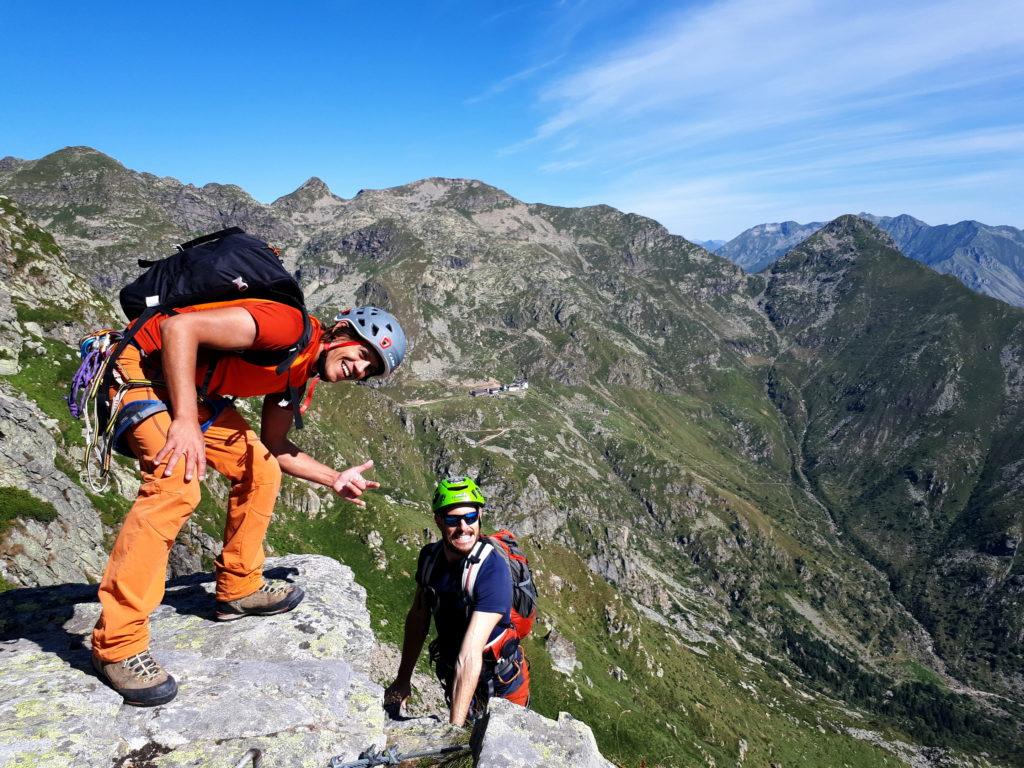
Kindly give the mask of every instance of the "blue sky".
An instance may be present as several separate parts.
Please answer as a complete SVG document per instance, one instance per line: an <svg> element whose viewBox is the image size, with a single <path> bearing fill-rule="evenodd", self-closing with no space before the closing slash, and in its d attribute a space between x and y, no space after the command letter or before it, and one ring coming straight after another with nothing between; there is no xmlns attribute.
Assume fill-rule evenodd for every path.
<svg viewBox="0 0 1024 768"><path fill-rule="evenodd" d="M0 88L0 154L33 159L67 145L91 145L133 168L196 183L237 183L260 200L271 201L316 174L345 198L362 188L388 187L428 176L477 177L527 201L569 205L604 203L653 217L691 239L728 238L761 221L826 220L846 212L910 213L934 225L968 219L1024 227L1024 26L1021 2L814 2L799 0L678 3L595 0L490 3L441 0L420 3L314 2L27 3L4 0L0 6L4 80Z"/></svg>

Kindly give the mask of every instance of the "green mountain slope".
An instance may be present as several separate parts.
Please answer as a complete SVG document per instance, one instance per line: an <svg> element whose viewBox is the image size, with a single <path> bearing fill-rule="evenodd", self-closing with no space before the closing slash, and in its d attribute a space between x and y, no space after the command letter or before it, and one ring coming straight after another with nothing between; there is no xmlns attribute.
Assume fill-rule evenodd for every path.
<svg viewBox="0 0 1024 768"><path fill-rule="evenodd" d="M1009 690L1022 691L1022 616L1019 606L1024 583L1024 564L1015 559L1024 519L1017 468L1024 456L1020 428L1023 312L982 296L901 256L883 234L858 219L845 216L779 261L771 270L764 305L788 347L777 362L777 374L803 398L803 413L791 412L789 422L802 443L804 472L841 525L871 560L885 570L899 596L929 628L941 655L962 673Z"/></svg>

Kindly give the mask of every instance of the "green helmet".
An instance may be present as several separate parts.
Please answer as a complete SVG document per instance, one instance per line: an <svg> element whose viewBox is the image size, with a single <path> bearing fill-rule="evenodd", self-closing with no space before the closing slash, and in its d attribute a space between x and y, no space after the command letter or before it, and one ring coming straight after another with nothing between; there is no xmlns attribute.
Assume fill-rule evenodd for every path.
<svg viewBox="0 0 1024 768"><path fill-rule="evenodd" d="M487 502L476 483L469 477L447 478L440 482L435 491L432 502L432 510L435 515L448 508L468 504L474 504L481 508Z"/></svg>

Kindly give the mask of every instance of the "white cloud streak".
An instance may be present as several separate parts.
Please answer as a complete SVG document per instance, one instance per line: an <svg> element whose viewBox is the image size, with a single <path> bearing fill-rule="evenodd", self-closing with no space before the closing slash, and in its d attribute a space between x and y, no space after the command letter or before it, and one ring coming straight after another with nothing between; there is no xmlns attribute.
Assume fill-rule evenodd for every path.
<svg viewBox="0 0 1024 768"><path fill-rule="evenodd" d="M718 213L714 219L729 230L694 232L702 236L724 236L761 221L756 214L779 217L783 204L806 209L808 201L839 195L844 182L853 193L860 187L896 202L901 185L919 205L928 189L938 197L969 185L976 174L1001 173L999 163L1024 171L1024 27L1019 0L996 0L982 4L953 0L903 3L728 0L662 18L647 32L554 81L541 90L540 105L549 111L532 138L507 151L544 150L549 157L538 164L548 174L583 174L606 179L600 192L607 200L633 201L633 210L650 213L700 197L734 209L731 219ZM964 169L970 162L989 163L985 168ZM795 187L806 185L802 201Z"/></svg>
<svg viewBox="0 0 1024 768"><path fill-rule="evenodd" d="M732 104L732 113L775 105L775 111L796 104L800 111L823 102L833 104L889 86L900 88L900 81L922 73L952 69L959 61L997 53L1024 44L1020 2L997 0L983 4L956 2L907 4L894 9L892 5L791 0L767 3L756 0L738 0L717 4L698 14L683 14L662 25L666 30L658 31L551 85L542 96L561 105L556 114L541 126L539 133L545 137L597 118L619 121L662 110L694 109L699 112Z"/></svg>

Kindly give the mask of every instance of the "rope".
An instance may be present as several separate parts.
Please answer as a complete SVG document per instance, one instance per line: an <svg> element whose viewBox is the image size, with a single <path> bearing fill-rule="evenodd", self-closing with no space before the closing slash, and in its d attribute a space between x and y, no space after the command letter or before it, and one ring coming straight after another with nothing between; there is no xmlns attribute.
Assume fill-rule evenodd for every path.
<svg viewBox="0 0 1024 768"><path fill-rule="evenodd" d="M415 760L429 757L454 756L471 752L471 745L453 745L427 751L398 755L398 746L381 751L372 746L362 753L357 760L349 762L341 762L341 756L332 757L327 768L371 768L377 766L398 765L404 761Z"/></svg>

